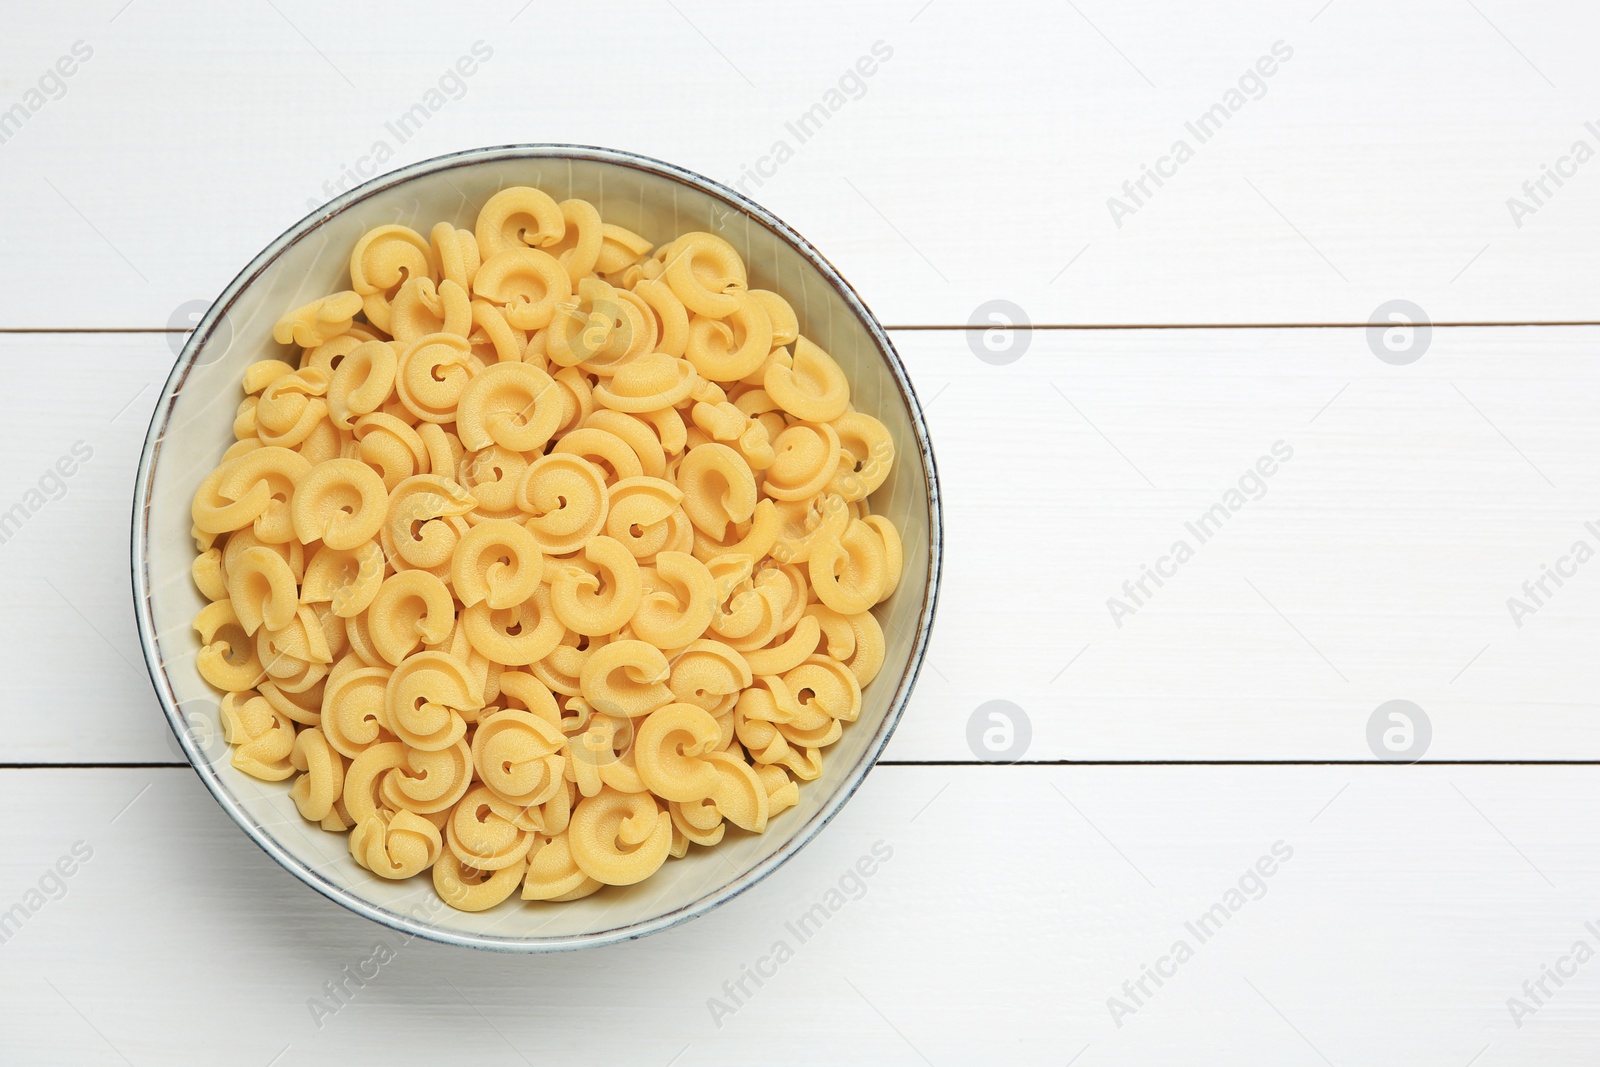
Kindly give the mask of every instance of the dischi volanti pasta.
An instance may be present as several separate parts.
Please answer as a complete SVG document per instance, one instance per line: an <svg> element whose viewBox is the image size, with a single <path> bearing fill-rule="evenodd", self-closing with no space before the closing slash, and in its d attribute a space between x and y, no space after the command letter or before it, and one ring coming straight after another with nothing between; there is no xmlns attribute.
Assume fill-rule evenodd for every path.
<svg viewBox="0 0 1600 1067"><path fill-rule="evenodd" d="M762 833L822 771L823 752L855 718L886 651L872 608L893 594L903 569L900 535L868 502L887 477L896 452L884 424L851 406L849 381L829 354L800 333L796 313L779 293L750 289L742 257L718 235L691 231L660 246L602 219L594 205L516 186L491 197L469 231L441 222L427 235L391 224L366 232L350 253L350 287L286 312L273 331L280 350L245 370L232 443L194 494L195 584L209 603L196 617L199 673L219 691L222 726L238 771L288 785L301 816L348 837L352 858L379 878L406 879L428 872L441 899L458 910L483 910L509 898L562 902L646 879L692 846L715 847L729 830Z"/></svg>

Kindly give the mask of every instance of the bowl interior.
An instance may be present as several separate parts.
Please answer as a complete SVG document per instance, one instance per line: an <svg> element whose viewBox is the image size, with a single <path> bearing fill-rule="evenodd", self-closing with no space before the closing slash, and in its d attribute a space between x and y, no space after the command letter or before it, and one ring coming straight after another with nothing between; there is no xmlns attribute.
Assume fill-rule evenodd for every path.
<svg viewBox="0 0 1600 1067"><path fill-rule="evenodd" d="M419 164L347 194L282 237L235 280L195 331L158 407L142 465L134 534L141 631L168 717L178 716L192 760L220 802L267 851L318 890L377 920L443 940L502 948L566 947L636 936L697 913L755 882L812 836L858 784L885 741L910 690L931 617L938 548L938 519L932 466L914 399L883 334L828 267L814 264L777 221L694 177L650 161L604 151L532 147L479 151ZM776 817L763 836L733 830L716 849L695 849L637 887L607 889L578 902L550 906L512 901L479 915L456 912L439 903L426 876L394 884L373 876L351 860L344 835L327 833L299 818L285 783L264 783L232 769L218 723L217 694L198 676L192 619L205 603L191 581L190 505L194 491L229 443L243 369L256 359L296 357L271 339L271 326L283 311L348 286L348 253L363 231L384 223L403 223L423 232L442 219L470 229L480 204L503 186L533 184L560 199L579 196L595 203L605 218L659 243L691 229L719 233L744 255L752 286L776 290L794 304L803 332L832 354L850 378L854 405L882 420L895 440L897 458L889 481L872 497L873 510L892 518L905 540L905 574L893 598L876 609L888 645L884 669L865 691L862 715L825 754L822 778L801 785L799 806Z"/></svg>

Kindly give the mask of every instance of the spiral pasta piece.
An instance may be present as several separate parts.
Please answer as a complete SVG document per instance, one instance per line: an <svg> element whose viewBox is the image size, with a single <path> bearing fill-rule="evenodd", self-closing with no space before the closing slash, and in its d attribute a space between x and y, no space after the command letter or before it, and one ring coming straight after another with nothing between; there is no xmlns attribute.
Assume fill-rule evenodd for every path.
<svg viewBox="0 0 1600 1067"><path fill-rule="evenodd" d="M468 523L474 525L497 519L521 520L523 516L516 502L517 493L525 477L529 462L523 454L497 445L492 446L462 458L458 463L457 482L476 500L476 505L466 516Z"/></svg>
<svg viewBox="0 0 1600 1067"><path fill-rule="evenodd" d="M464 446L473 450L499 445L517 452L530 452L542 449L560 424L563 411L560 394L549 374L531 365L517 361L496 364L477 374L461 393L454 417Z"/></svg>
<svg viewBox="0 0 1600 1067"><path fill-rule="evenodd" d="M471 331L472 319L469 294L460 283L447 279L435 285L431 278L419 277L407 280L397 292L391 304L391 320L390 331L397 342L408 345L428 334L447 333L467 337Z"/></svg>
<svg viewBox="0 0 1600 1067"><path fill-rule="evenodd" d="M306 567L299 599L305 604L329 603L335 614L347 619L357 616L369 608L382 584L387 564L381 546L375 541L370 540L352 549L334 549L325 545L316 552Z"/></svg>
<svg viewBox="0 0 1600 1067"><path fill-rule="evenodd" d="M895 456L894 444L884 424L872 416L856 411L848 411L832 423L841 445L841 466L827 488L849 502L861 501L881 487L890 472Z"/></svg>
<svg viewBox="0 0 1600 1067"><path fill-rule="evenodd" d="M453 853L447 850L433 866L433 881L436 892L445 903L457 910L471 912L487 910L504 901L518 888L524 878L524 866L521 860L513 865L490 872L477 870L464 863Z"/></svg>
<svg viewBox="0 0 1600 1067"><path fill-rule="evenodd" d="M244 453L225 463L205 479L197 491L192 511L195 526L203 532L221 534L251 526L256 536L265 542L284 543L294 538L289 502L293 495L295 482L311 467L305 458L283 447L261 447Z"/></svg>
<svg viewBox="0 0 1600 1067"><path fill-rule="evenodd" d="M328 414L328 407L324 398L329 382L327 373L317 368L307 368L277 377L264 387L251 412L253 429L263 445L298 448L305 444Z"/></svg>
<svg viewBox="0 0 1600 1067"><path fill-rule="evenodd" d="M386 682L385 711L388 726L401 741L413 748L428 751L439 751L453 746L465 736L466 726L463 711L477 711L482 705L467 665L449 654L436 651L423 651L406 658L392 673Z"/></svg>
<svg viewBox="0 0 1600 1067"><path fill-rule="evenodd" d="M325 546L338 550L351 550L369 541L378 534L387 510L387 493L381 477L371 467L357 460L339 458L324 461L308 468L296 481L291 513L296 537L305 544L320 540Z"/></svg>
<svg viewBox="0 0 1600 1067"><path fill-rule="evenodd" d="M584 873L573 858L567 833L561 832L536 845L530 854L521 895L524 900L557 901L575 899L599 889L602 884Z"/></svg>
<svg viewBox="0 0 1600 1067"><path fill-rule="evenodd" d="M552 555L567 555L580 549L604 528L609 498L603 473L597 467L573 454L553 453L542 457L530 465L517 495L517 503L528 515L525 524L545 553Z"/></svg>
<svg viewBox="0 0 1600 1067"><path fill-rule="evenodd" d="M418 475L403 480L389 494L388 511L380 531L383 551L390 564L398 569L427 570L440 577L447 575L456 547L469 528L464 518L476 505L476 499L450 478L437 475Z"/></svg>
<svg viewBox="0 0 1600 1067"><path fill-rule="evenodd" d="M840 542L825 542L813 549L808 564L810 581L820 601L842 614L853 614L868 610L881 599L888 579L887 558L884 541L874 529L861 520L852 520Z"/></svg>
<svg viewBox="0 0 1600 1067"><path fill-rule="evenodd" d="M704 379L721 381L739 380L761 367L771 352L773 340L772 322L762 301L745 292L735 292L729 296L735 303L732 311L715 318L698 315L689 322L684 355Z"/></svg>
<svg viewBox="0 0 1600 1067"><path fill-rule="evenodd" d="M232 693L223 699L219 708L224 740L235 747L231 762L236 769L264 781L281 781L295 773L291 757L295 741L294 723L287 716L273 708L265 699L254 693Z"/></svg>
<svg viewBox="0 0 1600 1067"><path fill-rule="evenodd" d="M344 766L342 757L331 745L321 730L314 727L299 732L295 737L289 760L296 771L303 772L291 789L290 795L303 818L320 823L331 813L343 790Z"/></svg>
<svg viewBox="0 0 1600 1067"><path fill-rule="evenodd" d="M386 693L390 669L366 666L356 657L350 657L335 666L329 673L324 691L321 714L322 729L329 745L348 759L354 759L373 745L395 739L387 726Z"/></svg>
<svg viewBox="0 0 1600 1067"><path fill-rule="evenodd" d="M662 479L639 476L620 480L609 487L605 530L608 536L624 545L634 557L642 562L652 561L662 551L679 551L687 545L692 546L692 532L687 515L681 508L685 495L676 485Z"/></svg>
<svg viewBox="0 0 1600 1067"><path fill-rule="evenodd" d="M470 343L463 335L439 332L423 335L410 343L399 354L395 381L399 402L418 420L435 423L454 422L457 407L471 379L482 370L482 364L472 353Z"/></svg>
<svg viewBox="0 0 1600 1067"><path fill-rule="evenodd" d="M254 547L243 552L228 570L227 593L240 624L247 635L254 635L263 625L272 630L280 630L288 626L295 616L299 606L295 576L283 556L267 547Z"/></svg>
<svg viewBox="0 0 1600 1067"><path fill-rule="evenodd" d="M665 860L671 844L671 817L646 793L621 793L608 787L597 794L581 800L574 811L568 833L568 841L575 863L588 876L606 885L631 885L643 880L655 872Z"/></svg>
<svg viewBox="0 0 1600 1067"><path fill-rule="evenodd" d="M439 222L430 230L429 239L431 260L438 265L440 277L467 290L481 260L481 255L474 232L458 228L447 222Z"/></svg>
<svg viewBox="0 0 1600 1067"><path fill-rule="evenodd" d="M374 647L389 664L397 665L421 645L439 643L450 633L455 621L453 598L443 582L427 570L405 570L392 575L381 584L369 610L368 629Z"/></svg>
<svg viewBox="0 0 1600 1067"><path fill-rule="evenodd" d="M707 566L686 552L665 550L655 557L654 577L630 623L636 636L662 649L685 647L705 633L716 611L714 580Z"/></svg>
<svg viewBox="0 0 1600 1067"><path fill-rule="evenodd" d="M527 666L538 663L556 649L565 631L564 625L552 608L549 587L541 585L535 588L533 597L503 609L493 609L485 601L466 607L461 616L462 628L473 649L490 660L510 666Z"/></svg>
<svg viewBox="0 0 1600 1067"><path fill-rule="evenodd" d="M450 577L455 594L466 608L482 602L494 610L508 609L531 599L539 585L544 567L544 556L531 532L521 524L505 519L480 522L458 541L451 560Z"/></svg>
<svg viewBox="0 0 1600 1067"><path fill-rule="evenodd" d="M517 880L521 881L521 864L534 842L533 832L519 827L515 821L518 814L515 807L500 799L484 786L469 791L454 808L446 827L446 845L461 863L472 870L493 871L517 865Z"/></svg>
<svg viewBox="0 0 1600 1067"><path fill-rule="evenodd" d="M798 419L815 423L826 423L843 416L849 404L849 384L842 371L829 354L802 336L794 342L794 355L790 357L780 351L766 367L762 383L765 390L784 411Z"/></svg>
<svg viewBox="0 0 1600 1067"><path fill-rule="evenodd" d="M471 746L474 767L485 787L506 803L526 808L547 803L564 784L566 739L558 726L530 711L505 709L481 720L474 734Z"/></svg>
<svg viewBox="0 0 1600 1067"><path fill-rule="evenodd" d="M409 878L436 864L441 857L442 845L440 832L431 822L411 812L400 811L371 816L360 822L352 829L349 841L352 857L364 867L381 877L393 880Z"/></svg>
<svg viewBox="0 0 1600 1067"><path fill-rule="evenodd" d="M663 258L663 277L675 295L690 310L697 314L719 318L733 314L738 308L737 294L746 289L746 271L742 260L735 249L725 240L707 232L692 232L683 235L663 248L658 254Z"/></svg>
<svg viewBox="0 0 1600 1067"><path fill-rule="evenodd" d="M573 557L557 568L551 579L551 605L556 615L567 628L587 636L615 633L633 617L642 600L642 587L638 564L627 548L615 539L596 535L587 541L580 556Z"/></svg>
<svg viewBox="0 0 1600 1067"><path fill-rule="evenodd" d="M657 337L654 350L675 357L684 357L688 345L689 313L684 304L664 281L657 279L642 279L635 284L632 291L645 303L655 317L654 332Z"/></svg>
<svg viewBox="0 0 1600 1067"><path fill-rule="evenodd" d="M702 758L718 750L721 742L721 729L709 712L692 704L670 703L652 712L640 724L634 749L636 766L642 780L655 795L669 801L681 803L705 800L718 791L721 778L720 767Z"/></svg>
<svg viewBox="0 0 1600 1067"><path fill-rule="evenodd" d="M753 676L749 663L738 651L720 641L703 639L689 645L674 657L669 686L675 700L698 706L714 714L722 714L731 708L741 692L752 684Z"/></svg>
<svg viewBox="0 0 1600 1067"><path fill-rule="evenodd" d="M470 751L464 739L441 749L433 750L406 748L401 761L378 780L378 797L389 807L427 816L435 816L452 808L471 786L473 774ZM442 820L430 818L436 825Z"/></svg>
<svg viewBox="0 0 1600 1067"><path fill-rule="evenodd" d="M398 366L398 355L393 344L372 339L358 345L342 357L329 382L326 403L329 416L337 427L351 430L355 418L377 411L388 399L393 388Z"/></svg>
<svg viewBox="0 0 1600 1067"><path fill-rule="evenodd" d="M581 366L589 372L601 375L614 374L623 363L646 352L654 340L653 331L648 328L644 308L605 282L594 278L586 278L577 284L575 296L559 302L545 338L545 354L551 362L563 367Z"/></svg>
<svg viewBox="0 0 1600 1067"><path fill-rule="evenodd" d="M705 443L689 450L677 471L676 482L684 497L684 510L693 524L712 538L719 539L724 535L728 524L744 522L752 517L758 499L754 476L748 465L732 448L714 443Z"/></svg>
<svg viewBox="0 0 1600 1067"><path fill-rule="evenodd" d="M647 414L671 408L688 397L695 383L696 372L692 364L660 352L638 357L618 368L614 374L594 387L594 398L602 406L621 412Z"/></svg>
<svg viewBox="0 0 1600 1067"><path fill-rule="evenodd" d="M428 451L413 426L386 412L374 412L357 419L353 428L357 457L375 469L391 492L405 479L427 471Z"/></svg>
<svg viewBox="0 0 1600 1067"><path fill-rule="evenodd" d="M572 295L572 281L560 261L544 252L529 247L498 252L486 258L474 277L473 293L499 306L510 325L520 330L536 330L549 326L560 304Z"/></svg>
<svg viewBox="0 0 1600 1067"><path fill-rule="evenodd" d="M410 277L433 277L430 245L420 234L403 225L384 225L369 231L358 240L352 251L349 269L353 290L362 295L394 291ZM374 320L373 324L383 330L388 330L384 324Z"/></svg>
<svg viewBox="0 0 1600 1067"><path fill-rule="evenodd" d="M560 241L565 236L566 224L560 205L542 190L525 186L516 186L501 190L487 201L478 214L475 234L478 247L486 257L509 250L518 250L530 247L547 247Z"/></svg>
<svg viewBox="0 0 1600 1067"><path fill-rule="evenodd" d="M669 664L659 648L643 641L631 640L615 640L597 650L585 660L580 676L580 686L583 697L591 706L613 716L637 717L648 714L672 699L672 693L666 684L670 671Z"/></svg>
<svg viewBox="0 0 1600 1067"><path fill-rule="evenodd" d="M828 424L813 425L801 423L786 428L773 443L774 457L772 464L766 470L762 490L777 501L797 501L809 499L822 492L839 471L840 447L837 432Z"/></svg>
<svg viewBox="0 0 1600 1067"><path fill-rule="evenodd" d="M273 338L280 344L295 344L311 349L350 330L354 316L362 310L362 302L358 293L347 291L315 300L284 315L273 327Z"/></svg>

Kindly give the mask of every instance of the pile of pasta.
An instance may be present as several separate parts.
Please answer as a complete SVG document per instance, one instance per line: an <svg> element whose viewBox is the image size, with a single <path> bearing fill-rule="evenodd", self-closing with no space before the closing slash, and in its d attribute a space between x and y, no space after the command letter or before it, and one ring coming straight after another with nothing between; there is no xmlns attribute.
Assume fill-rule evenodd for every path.
<svg viewBox="0 0 1600 1067"><path fill-rule="evenodd" d="M717 846L729 825L758 834L822 772L822 752L859 713L886 646L871 609L894 592L903 567L900 534L867 504L895 459L884 424L852 407L847 379L831 356L799 333L794 309L776 293L748 288L745 263L714 233L689 232L660 247L602 218L592 204L515 186L493 196L469 231L442 222L426 237L400 224L367 231L350 254L350 288L288 312L273 328L282 353L247 368L231 445L194 494L195 584L210 603L196 616L199 673L220 691L220 720L236 769L267 781L286 781L301 816L347 838L352 858L378 877L403 880L430 871L438 895L455 909L481 911L510 897L561 902L644 880L693 846Z"/></svg>

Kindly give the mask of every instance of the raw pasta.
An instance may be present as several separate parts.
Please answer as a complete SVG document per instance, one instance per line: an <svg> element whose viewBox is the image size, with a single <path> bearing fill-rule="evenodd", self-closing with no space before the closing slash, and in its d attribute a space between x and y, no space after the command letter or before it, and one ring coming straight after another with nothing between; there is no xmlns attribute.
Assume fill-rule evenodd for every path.
<svg viewBox="0 0 1600 1067"><path fill-rule="evenodd" d="M862 711L862 692L884 663L884 635L871 610L894 593L904 562L899 533L867 504L894 462L894 443L881 421L852 407L847 379L830 354L800 334L796 313L779 293L751 289L739 253L714 233L686 233L661 246L603 220L593 205L518 186L492 196L469 231L441 222L426 236L398 224L365 233L350 254L350 287L287 312L272 331L282 350L247 368L231 446L194 494L195 585L209 603L196 617L199 673L222 693L218 710L235 769L268 781L284 781L301 816L331 832L346 832L354 861L385 880L431 874L438 895L457 910L480 911L508 899L565 902L646 879L691 847L716 847L728 829L761 834L823 770L823 752Z"/></svg>

